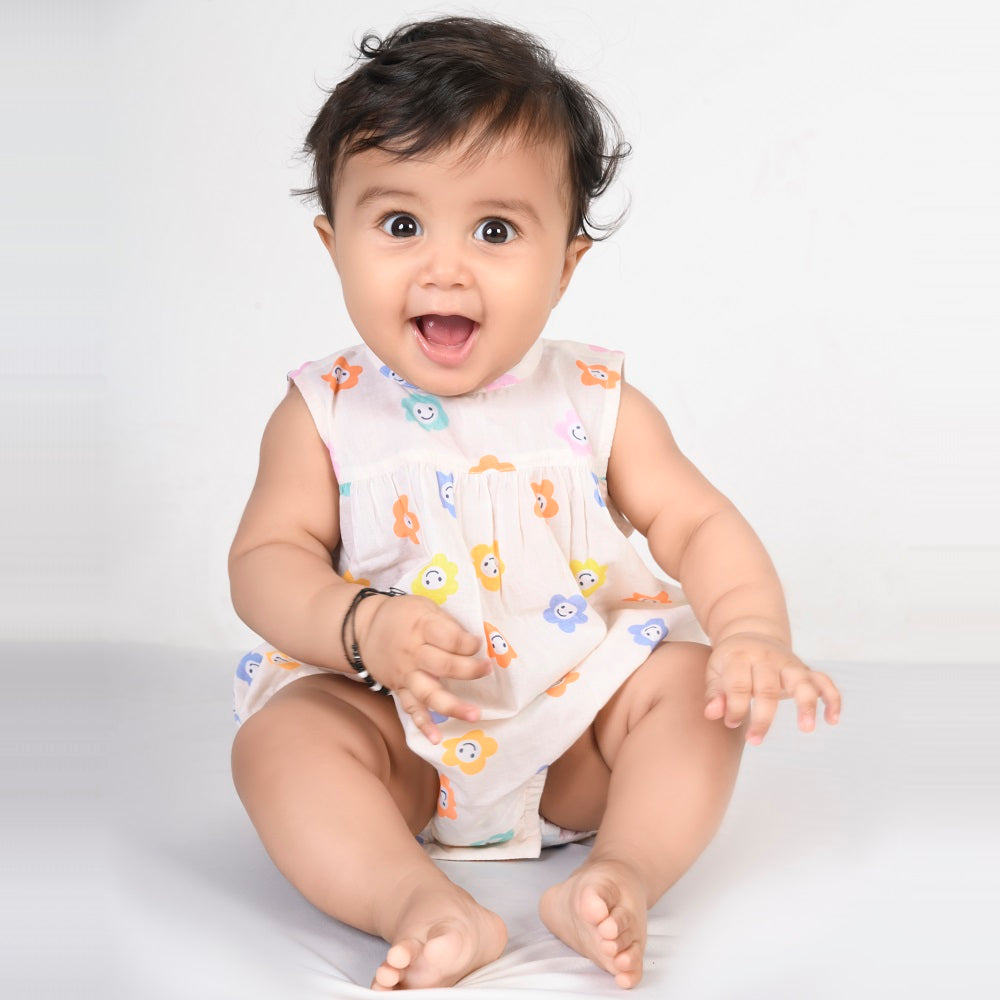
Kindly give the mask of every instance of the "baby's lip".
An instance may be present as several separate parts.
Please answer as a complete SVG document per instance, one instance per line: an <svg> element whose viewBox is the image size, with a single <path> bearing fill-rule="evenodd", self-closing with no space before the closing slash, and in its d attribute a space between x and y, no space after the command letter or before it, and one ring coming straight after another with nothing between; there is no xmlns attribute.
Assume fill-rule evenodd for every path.
<svg viewBox="0 0 1000 1000"><path fill-rule="evenodd" d="M423 314L412 319L411 323L417 343L425 356L435 364L447 367L456 367L464 363L470 356L478 339L479 323L465 316L442 314Z"/></svg>

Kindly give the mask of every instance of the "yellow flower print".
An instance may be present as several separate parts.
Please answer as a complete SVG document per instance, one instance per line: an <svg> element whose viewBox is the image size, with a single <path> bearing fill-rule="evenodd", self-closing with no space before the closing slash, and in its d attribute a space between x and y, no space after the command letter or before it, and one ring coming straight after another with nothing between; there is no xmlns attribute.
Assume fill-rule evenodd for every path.
<svg viewBox="0 0 1000 1000"><path fill-rule="evenodd" d="M607 566L598 564L595 559L589 559L584 562L573 560L569 565L584 597L588 597L596 591L606 581Z"/></svg>
<svg viewBox="0 0 1000 1000"><path fill-rule="evenodd" d="M495 539L491 545L483 544L475 546L471 551L471 555L479 580L485 589L495 592L501 590L501 578L506 566L499 556L498 544Z"/></svg>
<svg viewBox="0 0 1000 1000"><path fill-rule="evenodd" d="M488 736L481 730L476 729L461 737L444 741L443 746L445 750L442 761L446 766L458 766L466 775L473 775L482 771L486 764L486 760L497 752L498 744L496 740Z"/></svg>
<svg viewBox="0 0 1000 1000"><path fill-rule="evenodd" d="M444 554L438 553L433 558L430 563L425 566L411 584L411 589L414 594L429 598L439 605L443 605L449 596L457 592L458 588L457 578L458 568L455 564L450 562Z"/></svg>
<svg viewBox="0 0 1000 1000"><path fill-rule="evenodd" d="M270 650L265 654L269 663L276 667L287 670L291 670L301 667L300 663L288 657L276 650Z"/></svg>
<svg viewBox="0 0 1000 1000"><path fill-rule="evenodd" d="M490 470L502 472L515 471L515 466L508 462L501 462L494 454L489 454L481 457L480 461L477 465L470 468L469 472L472 474L480 474Z"/></svg>
<svg viewBox="0 0 1000 1000"><path fill-rule="evenodd" d="M578 680L581 675L576 671L571 671L565 675L562 679L545 692L552 697L560 697L566 693L568 685Z"/></svg>

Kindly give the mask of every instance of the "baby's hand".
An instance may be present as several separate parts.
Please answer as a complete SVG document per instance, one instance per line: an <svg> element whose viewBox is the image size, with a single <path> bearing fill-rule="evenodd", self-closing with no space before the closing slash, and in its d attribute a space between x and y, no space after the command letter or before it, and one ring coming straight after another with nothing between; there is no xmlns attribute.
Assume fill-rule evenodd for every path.
<svg viewBox="0 0 1000 1000"><path fill-rule="evenodd" d="M827 675L810 669L782 642L766 635L747 632L728 636L716 645L708 661L705 717L710 720L724 719L726 727L737 728L749 715L750 721L746 738L749 744L760 745L774 720L779 699L794 698L797 704L799 729L805 732L814 731L818 698L822 698L825 705L824 718L828 724L836 724L841 710L841 696L835 684Z"/></svg>
<svg viewBox="0 0 1000 1000"><path fill-rule="evenodd" d="M441 678L468 680L488 676L492 671L490 661L481 654L482 639L469 633L453 618L428 598L411 595L384 598L371 617L364 635L360 637L360 646L365 666L374 678L392 690L403 708L432 743L438 744L442 738L431 712L472 722L480 718L480 708L457 697L442 687Z"/></svg>

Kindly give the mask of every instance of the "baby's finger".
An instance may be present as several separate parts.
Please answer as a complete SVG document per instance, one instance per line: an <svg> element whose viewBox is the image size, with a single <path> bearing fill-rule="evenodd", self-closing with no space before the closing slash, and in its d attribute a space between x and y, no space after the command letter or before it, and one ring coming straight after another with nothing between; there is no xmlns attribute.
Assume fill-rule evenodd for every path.
<svg viewBox="0 0 1000 1000"><path fill-rule="evenodd" d="M421 704L417 700L408 689L402 689L395 692L400 705L410 716L419 729L433 745L438 745L441 741L441 734L428 708Z"/></svg>
<svg viewBox="0 0 1000 1000"><path fill-rule="evenodd" d="M407 677L407 688L422 706L439 714L472 722L480 718L480 710L477 706L462 700L441 686L437 679L421 670L415 670Z"/></svg>
<svg viewBox="0 0 1000 1000"><path fill-rule="evenodd" d="M825 705L824 718L828 724L834 725L838 723L842 705L841 694L833 681L824 673L817 671L813 671L813 678Z"/></svg>
<svg viewBox="0 0 1000 1000"><path fill-rule="evenodd" d="M726 678L726 707L724 719L727 728L738 728L743 722L749 712L752 692L752 676L749 666L730 671Z"/></svg>
<svg viewBox="0 0 1000 1000"><path fill-rule="evenodd" d="M492 673L491 662L480 655L460 655L430 644L426 644L420 648L419 657L420 669L434 677L448 677L464 680L479 679Z"/></svg>
<svg viewBox="0 0 1000 1000"><path fill-rule="evenodd" d="M750 723L746 738L747 742L752 745L760 745L763 741L772 724L776 713L781 692L775 678L766 678L758 681L755 687L750 719Z"/></svg>
<svg viewBox="0 0 1000 1000"><path fill-rule="evenodd" d="M798 728L804 732L811 732L815 730L817 704L819 693L815 685L811 671L807 671L796 680L786 683L786 689L790 691L797 705L798 717Z"/></svg>
<svg viewBox="0 0 1000 1000"><path fill-rule="evenodd" d="M468 632L452 617L442 612L432 615L425 620L423 635L425 642L440 649L462 656L474 656L482 650L483 638Z"/></svg>

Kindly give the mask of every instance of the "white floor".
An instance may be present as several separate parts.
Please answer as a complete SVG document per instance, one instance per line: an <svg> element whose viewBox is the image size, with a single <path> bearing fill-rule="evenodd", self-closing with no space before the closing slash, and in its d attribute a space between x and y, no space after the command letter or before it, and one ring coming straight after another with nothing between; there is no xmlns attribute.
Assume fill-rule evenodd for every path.
<svg viewBox="0 0 1000 1000"><path fill-rule="evenodd" d="M244 999L361 997L385 946L336 923L306 904L270 865L229 782L230 678L239 654L133 646L8 645L2 684L3 891L0 895L0 994L8 998ZM796 734L787 704L765 746L748 751L732 806L716 842L652 913L647 973L638 995L692 999L1000 996L996 904L1000 891L1000 744L995 718L1000 709L1000 667L911 666L826 665L846 694L840 727L807 737ZM576 865L586 848L571 845L534 862L450 865L448 872L507 920L511 939L506 955L450 992L454 998L557 1000L582 995L616 997L605 976L548 935L534 913L537 895Z"/></svg>

